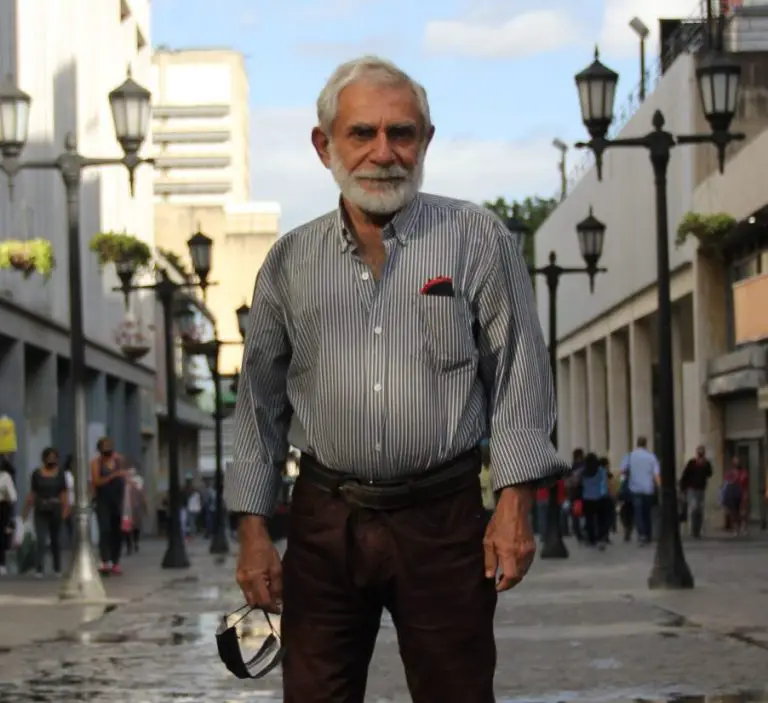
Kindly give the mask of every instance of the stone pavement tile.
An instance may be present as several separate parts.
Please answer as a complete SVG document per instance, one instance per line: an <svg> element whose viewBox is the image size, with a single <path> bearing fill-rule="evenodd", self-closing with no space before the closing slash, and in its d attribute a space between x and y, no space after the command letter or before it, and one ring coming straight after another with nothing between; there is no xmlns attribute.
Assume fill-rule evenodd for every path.
<svg viewBox="0 0 768 703"><path fill-rule="evenodd" d="M0 650L54 637L101 617L117 605L128 603L164 587L178 579L195 578L199 568L209 568L210 557L207 552L208 544L201 540L193 540L187 545L192 568L183 570L165 570L159 567L165 550L165 542L161 540L146 540L139 553L123 559L123 575L104 577L103 581L107 595L107 603L101 605L68 603L63 605L58 598L60 580L49 573L42 580L35 579L32 574L4 576L0 581ZM70 553L66 551L64 555L66 565Z"/></svg>
<svg viewBox="0 0 768 703"><path fill-rule="evenodd" d="M651 592L644 587L653 553L626 544L604 553L573 549L569 562L538 562L528 580L500 598L497 619L498 655L497 692L500 700L597 701L670 698L673 692L729 692L764 688L768 650L691 618L674 615L681 602L693 601L700 612L735 592L730 586L734 573L741 576L740 598L734 604L740 618L746 622L755 608L762 608L763 568L751 547L710 546L691 550L690 561L701 587L683 594ZM91 703L233 702L242 700L272 702L280 701L280 674L275 671L260 682L242 682L231 677L218 660L213 635L219 616L242 602L233 580L234 558L218 562L200 553L194 571L166 588L153 590L73 632L34 646L18 647L0 657L0 702L87 700ZM370 673L369 702L409 701L391 619L384 618ZM252 620L253 634L266 633L262 622Z"/></svg>

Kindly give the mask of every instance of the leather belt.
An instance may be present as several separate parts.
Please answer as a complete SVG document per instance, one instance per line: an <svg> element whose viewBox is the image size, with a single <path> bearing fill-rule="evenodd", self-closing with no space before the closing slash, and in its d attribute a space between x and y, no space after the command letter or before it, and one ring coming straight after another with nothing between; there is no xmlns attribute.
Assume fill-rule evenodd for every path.
<svg viewBox="0 0 768 703"><path fill-rule="evenodd" d="M473 449L444 464L406 478L383 481L368 481L356 475L335 471L324 466L307 454L302 454L299 466L299 481L304 481L341 499L347 504L353 507L377 511L394 511L446 497L477 484L481 468L480 454L478 450Z"/></svg>

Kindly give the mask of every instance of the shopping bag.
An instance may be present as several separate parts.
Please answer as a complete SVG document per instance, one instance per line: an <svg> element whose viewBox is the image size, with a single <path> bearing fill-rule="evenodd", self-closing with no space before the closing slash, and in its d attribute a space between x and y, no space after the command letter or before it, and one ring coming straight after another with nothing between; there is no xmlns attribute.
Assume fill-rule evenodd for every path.
<svg viewBox="0 0 768 703"><path fill-rule="evenodd" d="M23 540L24 534L24 523L21 517L16 516L15 520L12 538L11 543L11 548L15 550L21 546Z"/></svg>
<svg viewBox="0 0 768 703"><path fill-rule="evenodd" d="M23 531L23 537L16 554L17 560L17 569L19 574L23 574L31 570L35 567L37 545L31 521L27 521L24 526Z"/></svg>

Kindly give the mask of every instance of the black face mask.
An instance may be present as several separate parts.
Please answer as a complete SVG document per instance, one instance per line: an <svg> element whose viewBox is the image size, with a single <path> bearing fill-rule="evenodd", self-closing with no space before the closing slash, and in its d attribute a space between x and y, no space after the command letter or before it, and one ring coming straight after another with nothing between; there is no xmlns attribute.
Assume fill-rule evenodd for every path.
<svg viewBox="0 0 768 703"><path fill-rule="evenodd" d="M55 460L51 461L50 460L45 463L45 467L49 469L57 468L59 463Z"/></svg>
<svg viewBox="0 0 768 703"><path fill-rule="evenodd" d="M113 454L113 450L111 449L107 449L109 450L104 450L101 452L102 456L106 458L110 458Z"/></svg>
<svg viewBox="0 0 768 703"><path fill-rule="evenodd" d="M236 629L238 624L256 608L246 605L224 616L216 632L216 639L219 656L229 671L239 679L259 679L263 677L280 664L286 652L279 635L274 627L268 614L263 612L271 632L255 655L247 661L244 661ZM228 625L228 619L233 615L244 610L246 612L236 621L232 625Z"/></svg>

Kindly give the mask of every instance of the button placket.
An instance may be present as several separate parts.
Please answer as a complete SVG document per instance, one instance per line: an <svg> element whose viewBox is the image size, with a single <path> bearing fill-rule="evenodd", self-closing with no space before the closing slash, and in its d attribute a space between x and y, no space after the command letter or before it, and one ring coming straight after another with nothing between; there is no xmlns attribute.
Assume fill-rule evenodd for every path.
<svg viewBox="0 0 768 703"><path fill-rule="evenodd" d="M385 317L387 285L386 277L382 276L376 291L370 317L369 330L369 346L371 358L372 381L371 424L374 455L373 459L380 468L383 461L382 447L384 423L386 415L386 397L385 388L387 368L387 349L386 339L383 333L382 321Z"/></svg>

